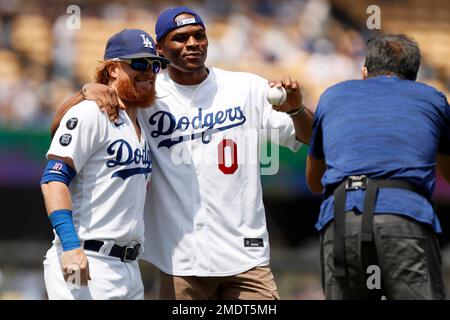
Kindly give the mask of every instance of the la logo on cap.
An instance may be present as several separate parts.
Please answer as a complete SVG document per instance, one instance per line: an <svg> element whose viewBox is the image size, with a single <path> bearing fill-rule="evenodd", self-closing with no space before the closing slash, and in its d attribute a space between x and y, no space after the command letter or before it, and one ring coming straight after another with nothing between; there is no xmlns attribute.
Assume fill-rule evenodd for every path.
<svg viewBox="0 0 450 320"><path fill-rule="evenodd" d="M153 47L152 42L147 38L146 38L145 34L141 34L141 36L143 39L143 43L144 47L154 48Z"/></svg>

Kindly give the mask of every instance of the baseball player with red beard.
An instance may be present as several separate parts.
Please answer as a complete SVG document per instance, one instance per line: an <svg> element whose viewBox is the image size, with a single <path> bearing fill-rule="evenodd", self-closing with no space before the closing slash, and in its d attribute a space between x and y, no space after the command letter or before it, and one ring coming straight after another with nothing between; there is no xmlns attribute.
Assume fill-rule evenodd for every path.
<svg viewBox="0 0 450 320"><path fill-rule="evenodd" d="M49 299L143 299L143 286L137 259L144 236L143 212L147 186L151 176L152 162L148 140L140 125L145 122L138 114L138 110L153 105L155 98L155 80L162 64L168 64L167 60L157 56L154 41L144 30L126 29L112 36L107 42L104 58L96 73L96 81L112 88L126 109L119 112L120 123L116 124L110 122L93 101L82 101L66 113L52 141L47 157L49 161L42 178L41 185L49 218L55 231L53 246L48 250L44 264L45 282Z"/></svg>
<svg viewBox="0 0 450 320"><path fill-rule="evenodd" d="M146 228L146 250L143 257L161 270L160 299L280 299L270 266L269 239L266 224L260 177L259 155L264 138L297 151L303 142L308 143L312 129L312 115L302 104L302 96L298 83L289 77L270 82L254 74L228 71L206 67L208 40L204 23L196 12L186 7L178 7L165 10L158 18L156 28L158 53L172 62L158 78L156 88L158 97L153 107L140 111L151 136L149 143L154 159L152 186L148 193L145 212ZM59 118L70 106L84 98L98 100L114 119L116 102L110 88L96 84L87 84L83 90L64 104L59 110ZM271 86L284 87L287 92L287 101L276 108L267 101L267 92Z"/></svg>

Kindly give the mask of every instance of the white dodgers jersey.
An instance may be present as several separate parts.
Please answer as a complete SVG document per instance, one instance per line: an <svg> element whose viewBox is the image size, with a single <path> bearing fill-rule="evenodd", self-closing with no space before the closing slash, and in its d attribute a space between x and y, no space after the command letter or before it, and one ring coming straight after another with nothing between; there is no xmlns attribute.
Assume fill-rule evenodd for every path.
<svg viewBox="0 0 450 320"><path fill-rule="evenodd" d="M50 146L47 156L51 154L61 157L70 157L73 161L77 174L69 186L73 207L73 218L75 227L80 240L111 240L120 245L124 245L134 242L142 242L144 238L143 214L146 192L152 169L152 159L144 128L139 141L134 127L125 111L120 110L121 125L116 125L110 121L105 114L101 112L94 101L83 101L69 110L63 118Z"/></svg>
<svg viewBox="0 0 450 320"><path fill-rule="evenodd" d="M145 216L146 226L146 247L144 258L166 273L181 276L224 276L238 274L259 265L268 265L270 253L260 177L260 150L265 138L296 151L302 145L296 140L293 123L290 117L283 113L274 111L267 101L268 81L250 73L228 72L212 67L207 78L197 86L181 86L172 81L166 72L159 75L156 82L158 99L153 107L141 111L144 126L149 130L149 142L154 161L152 180L146 204Z"/></svg>

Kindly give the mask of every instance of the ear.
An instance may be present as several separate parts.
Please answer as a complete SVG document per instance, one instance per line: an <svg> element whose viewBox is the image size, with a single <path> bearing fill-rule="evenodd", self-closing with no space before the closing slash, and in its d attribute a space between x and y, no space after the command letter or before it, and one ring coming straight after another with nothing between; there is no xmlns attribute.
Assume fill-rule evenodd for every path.
<svg viewBox="0 0 450 320"><path fill-rule="evenodd" d="M117 78L118 72L118 65L114 63L110 63L109 65L108 63L107 70L109 74L112 78Z"/></svg>
<svg viewBox="0 0 450 320"><path fill-rule="evenodd" d="M368 77L368 70L366 66L363 66L361 69L361 75L363 80L367 79Z"/></svg>
<svg viewBox="0 0 450 320"><path fill-rule="evenodd" d="M164 56L164 48L162 44L160 43L162 42L158 42L157 45L157 53L162 56Z"/></svg>

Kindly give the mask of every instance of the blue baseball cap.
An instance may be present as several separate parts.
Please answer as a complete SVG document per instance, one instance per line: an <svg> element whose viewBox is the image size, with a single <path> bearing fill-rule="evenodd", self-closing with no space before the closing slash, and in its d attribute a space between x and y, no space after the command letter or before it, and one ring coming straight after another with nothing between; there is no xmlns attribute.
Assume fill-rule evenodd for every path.
<svg viewBox="0 0 450 320"><path fill-rule="evenodd" d="M156 23L155 29L156 37L156 41L158 41L168 33L176 29L184 26L193 24L197 24L201 25L205 29L206 29L202 20L200 16L193 10L186 7L181 6L177 7L170 8L162 12L159 16ZM184 19L177 22L174 21L176 17L182 13L186 13L191 14L193 18Z"/></svg>
<svg viewBox="0 0 450 320"><path fill-rule="evenodd" d="M157 55L155 42L147 32L139 29L125 29L111 36L107 42L104 55L104 60L110 60L116 58L126 59L141 58L151 58L156 60L160 60L163 64L170 64L169 60Z"/></svg>

